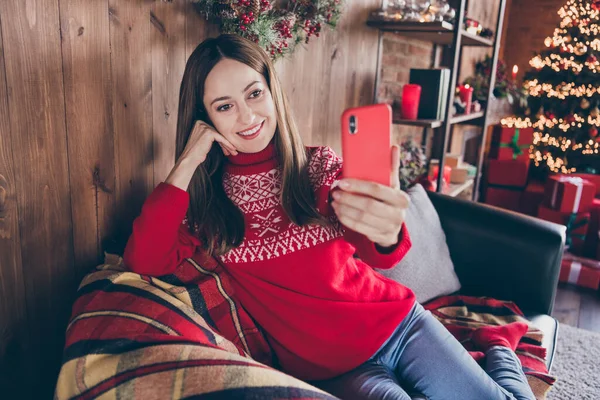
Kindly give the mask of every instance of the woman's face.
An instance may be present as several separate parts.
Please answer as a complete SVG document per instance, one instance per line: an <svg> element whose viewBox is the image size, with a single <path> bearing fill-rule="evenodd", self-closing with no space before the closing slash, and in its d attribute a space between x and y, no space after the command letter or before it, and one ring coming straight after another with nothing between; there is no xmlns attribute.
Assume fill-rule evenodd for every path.
<svg viewBox="0 0 600 400"><path fill-rule="evenodd" d="M203 103L216 130L235 146L239 152L250 153L255 153L264 149L274 136L277 125L275 108L271 94L265 79L261 74L245 64L234 60L225 58L217 63L206 78Z"/></svg>

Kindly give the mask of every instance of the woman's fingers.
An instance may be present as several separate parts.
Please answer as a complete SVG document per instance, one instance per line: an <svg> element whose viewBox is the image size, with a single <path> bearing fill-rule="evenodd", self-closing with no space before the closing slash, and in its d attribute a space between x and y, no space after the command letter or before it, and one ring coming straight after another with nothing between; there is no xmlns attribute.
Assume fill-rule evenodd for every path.
<svg viewBox="0 0 600 400"><path fill-rule="evenodd" d="M340 181L339 186L343 191L345 193L350 193L358 195L362 198L372 198L393 206L395 207L408 208L409 202L409 198L407 194L400 190L374 182L352 179L344 179ZM363 207L367 204L356 204L355 207Z"/></svg>
<svg viewBox="0 0 600 400"><path fill-rule="evenodd" d="M355 208L349 205L334 201L332 204L338 218L343 217L346 221L352 225L362 223L374 229L385 231L393 231L393 230L397 224L392 219L383 217L370 212L370 210ZM347 226L352 229L352 227L345 224Z"/></svg>
<svg viewBox="0 0 600 400"><path fill-rule="evenodd" d="M236 155L237 153L237 149L226 139L221 135L215 132L213 136L215 141L221 144L223 148L227 148L227 149L232 155Z"/></svg>
<svg viewBox="0 0 600 400"><path fill-rule="evenodd" d="M342 204L358 209L383 218L388 218L392 217L396 214L398 209L408 208L408 199L404 198L403 192L396 190L397 193L392 193L393 200L387 201L379 200L370 194L366 195L358 193L354 193L343 190L335 190L332 194L333 199Z"/></svg>

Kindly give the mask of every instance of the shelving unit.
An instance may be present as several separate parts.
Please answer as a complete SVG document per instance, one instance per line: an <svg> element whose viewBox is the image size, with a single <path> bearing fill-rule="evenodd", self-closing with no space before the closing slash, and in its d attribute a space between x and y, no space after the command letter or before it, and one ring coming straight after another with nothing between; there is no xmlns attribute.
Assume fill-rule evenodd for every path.
<svg viewBox="0 0 600 400"><path fill-rule="evenodd" d="M448 22L416 22L392 21L380 19L369 19L366 24L379 30L379 37L378 64L374 95L376 101L380 81L383 32L392 32L411 38L433 42L435 54L438 46L449 46L450 55L448 65L443 66L450 69L450 81L445 115L451 115L463 47L468 46L491 47L493 50L491 71L496 71L506 0L500 0L494 38L488 39L470 33L463 29L466 0L456 0L456 21L454 25ZM439 170L443 171L448 146L453 127L458 124L467 124L481 127L481 134L469 134L470 138L478 138L478 148L476 164L477 170L476 177L460 184L451 184L444 189L442 183L443 174L438 174L437 183L438 192L442 192L451 196L457 196L466 190L472 187L472 200L477 200L480 182L482 164L488 124L488 111L486 107L480 112L453 116L443 121L439 120L404 120L396 117L392 118L394 124L422 127L424 131L424 142L429 130L437 134L441 134L441 154L432 157L440 160ZM489 89L487 105L489 105L493 96L493 89L495 85L495 74L491 73L489 79ZM434 57L431 67L436 68L440 67L438 57Z"/></svg>

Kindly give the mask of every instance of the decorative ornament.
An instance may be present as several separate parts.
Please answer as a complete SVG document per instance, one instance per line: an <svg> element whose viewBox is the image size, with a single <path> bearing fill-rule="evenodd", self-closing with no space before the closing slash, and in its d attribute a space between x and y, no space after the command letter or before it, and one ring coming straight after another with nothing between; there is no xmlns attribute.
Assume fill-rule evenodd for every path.
<svg viewBox="0 0 600 400"><path fill-rule="evenodd" d="M597 57L594 55L590 55L587 59L586 61L589 63L593 64L597 62Z"/></svg>
<svg viewBox="0 0 600 400"><path fill-rule="evenodd" d="M551 112L547 112L546 114L546 118L552 120L554 120L556 116Z"/></svg>
<svg viewBox="0 0 600 400"><path fill-rule="evenodd" d="M598 129L595 127L590 127L589 131L588 131L590 139L591 138L596 138L598 135Z"/></svg>
<svg viewBox="0 0 600 400"><path fill-rule="evenodd" d="M572 21L572 25L575 27L579 25L579 20L576 19Z"/></svg>
<svg viewBox="0 0 600 400"><path fill-rule="evenodd" d="M594 0L592 4L592 9L594 9L596 11L600 11L600 0Z"/></svg>
<svg viewBox="0 0 600 400"><path fill-rule="evenodd" d="M569 114L565 117L565 121L570 124L574 123L576 120L573 114Z"/></svg>
<svg viewBox="0 0 600 400"><path fill-rule="evenodd" d="M196 5L197 9L210 20L220 23L220 32L237 34L253 41L268 52L273 60L290 54L294 51L297 44L303 43L307 44L314 37L319 37L323 26L327 25L333 29L341 16L344 0L290 0L276 4L274 0L192 0Z"/></svg>
<svg viewBox="0 0 600 400"><path fill-rule="evenodd" d="M589 108L590 106L590 102L586 98L582 98L580 105L581 109L583 109L584 110Z"/></svg>
<svg viewBox="0 0 600 400"><path fill-rule="evenodd" d="M590 116L593 118L595 118L599 116L600 114L600 109L596 106L595 108L590 111Z"/></svg>

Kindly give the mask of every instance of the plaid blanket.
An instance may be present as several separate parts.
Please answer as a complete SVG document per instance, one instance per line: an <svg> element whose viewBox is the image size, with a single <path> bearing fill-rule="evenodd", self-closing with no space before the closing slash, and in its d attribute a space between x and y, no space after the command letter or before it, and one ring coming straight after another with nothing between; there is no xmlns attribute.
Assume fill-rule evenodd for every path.
<svg viewBox="0 0 600 400"><path fill-rule="evenodd" d="M512 302L502 301L484 297L480 298L456 295L442 297L425 304L424 308L430 311L463 345L473 356L477 361L482 361L482 353L477 352L470 338L472 332L479 327L489 325L503 325L517 321L528 322L519 308ZM523 366L523 370L535 395L538 400L546 399L547 394L557 378L550 376L544 361L546 357L546 349L541 346L543 335L539 329L529 324L529 330L517 346L516 353Z"/></svg>
<svg viewBox="0 0 600 400"><path fill-rule="evenodd" d="M273 357L264 336L250 317L234 298L228 275L221 272L220 266L210 260L193 258L186 260L173 275L153 278L126 272L120 257L107 254L106 263L84 278L80 286L66 334L63 364L59 376L55 393L55 399L89 399L93 398L120 399L212 398L333 399L335 398L310 385L266 366L273 363Z"/></svg>
<svg viewBox="0 0 600 400"><path fill-rule="evenodd" d="M184 261L174 274L155 278L127 272L119 256L107 254L105 264L85 277L80 286L66 334L63 364L58 378L55 399L127 398L132 399L195 398L222 398L333 399L333 397L310 385L278 371L275 359L261 330L237 301L229 277L215 261L198 255ZM425 306L471 351L469 333L477 327L486 324L501 324L524 319L515 304L488 299L450 296L435 300ZM543 360L546 351L540 347L541 331L531 328L517 350L531 385L538 399L543 399L554 380L548 375Z"/></svg>

